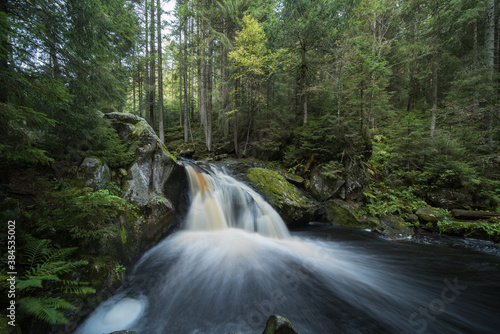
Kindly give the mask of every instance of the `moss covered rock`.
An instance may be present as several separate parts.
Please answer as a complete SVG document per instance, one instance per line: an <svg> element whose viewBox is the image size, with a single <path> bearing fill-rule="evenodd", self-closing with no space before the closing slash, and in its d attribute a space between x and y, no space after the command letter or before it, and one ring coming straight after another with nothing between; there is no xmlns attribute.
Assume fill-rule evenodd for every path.
<svg viewBox="0 0 500 334"><path fill-rule="evenodd" d="M324 175L323 174L323 167L317 166L311 171L311 175L309 187L310 190L313 195L316 198L321 201L327 201L333 197L337 197L341 195L341 191L345 198L345 191L346 190L342 191L346 181L341 179L333 179Z"/></svg>
<svg viewBox="0 0 500 334"><path fill-rule="evenodd" d="M295 186L289 183L282 175L275 171L263 168L251 168L246 171L246 177L250 182L266 199L278 212L288 226L295 226L306 225L311 221L317 218L318 209L318 205L304 194Z"/></svg>
<svg viewBox="0 0 500 334"><path fill-rule="evenodd" d="M124 192L124 198L139 208L145 221L137 221L132 224L127 223L126 235L120 234L120 241L127 240L126 245L122 246L128 258L133 259L146 250L167 234L170 229L175 226L177 222L176 218L179 210L181 194L187 188L187 180L184 169L168 151L165 145L161 142L152 128L143 118L132 114L112 112L104 116L111 120L112 125L127 146L128 150L135 158L126 171L121 173L124 178L122 188Z"/></svg>
<svg viewBox="0 0 500 334"><path fill-rule="evenodd" d="M288 319L282 316L278 315L271 315L266 323L266 327L262 334L298 334L298 332Z"/></svg>
<svg viewBox="0 0 500 334"><path fill-rule="evenodd" d="M111 172L107 164L102 162L99 158L95 157L87 157L80 165L76 177L77 182L80 187L87 187L92 188L95 190L104 189L111 179Z"/></svg>
<svg viewBox="0 0 500 334"><path fill-rule="evenodd" d="M370 228L374 225L370 222L365 220L361 221L354 211L353 207L347 202L339 199L334 199L332 200L328 200L325 205L327 220L333 224L343 226L357 228Z"/></svg>
<svg viewBox="0 0 500 334"><path fill-rule="evenodd" d="M375 228L373 230L389 238L394 240L407 238L413 235L413 228L400 217L389 215L378 218L378 226Z"/></svg>
<svg viewBox="0 0 500 334"><path fill-rule="evenodd" d="M443 219L443 215L438 211L434 209L430 208L421 208L415 213L422 222L429 222L433 223L437 222L442 219Z"/></svg>

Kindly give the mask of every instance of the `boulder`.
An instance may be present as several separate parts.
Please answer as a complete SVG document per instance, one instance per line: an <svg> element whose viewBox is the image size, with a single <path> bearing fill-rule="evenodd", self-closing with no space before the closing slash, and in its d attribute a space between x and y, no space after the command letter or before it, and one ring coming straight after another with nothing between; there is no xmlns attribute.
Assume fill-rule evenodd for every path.
<svg viewBox="0 0 500 334"><path fill-rule="evenodd" d="M456 209L478 208L483 209L487 209L488 207L486 200L479 198L475 196L470 192L462 191L458 189L442 188L437 188L427 195L428 203L434 206L444 208L449 210Z"/></svg>
<svg viewBox="0 0 500 334"><path fill-rule="evenodd" d="M311 192L315 198L323 202L329 200L330 198L339 196L341 192L342 188L346 183L346 181L341 179L333 179L322 174L322 167L316 166L318 167L313 168L311 172L310 184L309 187ZM344 194L345 197L345 191Z"/></svg>
<svg viewBox="0 0 500 334"><path fill-rule="evenodd" d="M426 222L435 223L443 219L443 215L436 210L431 208L420 208L416 213L416 214L421 221Z"/></svg>
<svg viewBox="0 0 500 334"><path fill-rule="evenodd" d="M268 318L265 329L262 334L298 334L298 332L288 319L282 316L278 315L272 315Z"/></svg>
<svg viewBox="0 0 500 334"><path fill-rule="evenodd" d="M413 228L407 225L403 219L399 217L390 215L382 216L378 220L379 223L377 227L373 229L375 231L389 238L394 240L403 239L407 238L413 235Z"/></svg>
<svg viewBox="0 0 500 334"><path fill-rule="evenodd" d="M137 222L134 229L127 229L127 243L125 251L134 257L152 246L169 232L168 231L177 223L176 215L182 211L183 195L188 185L184 168L168 151L166 147L159 139L149 124L142 118L133 114L113 112L105 115L108 119L135 158L124 174L124 181L122 187L125 199L140 208L144 222Z"/></svg>
<svg viewBox="0 0 500 334"><path fill-rule="evenodd" d="M319 208L318 204L308 197L298 188L287 181L282 175L275 171L263 168L251 168L246 171L246 177L249 181L266 199L281 216L287 225L291 227L305 225L319 217Z"/></svg>
<svg viewBox="0 0 500 334"><path fill-rule="evenodd" d="M95 157L86 157L80 165L77 172L76 179L78 184L82 187L88 187L92 188L96 190L104 189L111 179L111 172L107 164L102 162L99 158Z"/></svg>
<svg viewBox="0 0 500 334"><path fill-rule="evenodd" d="M325 204L326 214L328 222L333 224L347 227L358 228L370 228L374 227L373 222L365 220L361 221L356 214L353 207L347 202L343 200L339 199L328 200Z"/></svg>

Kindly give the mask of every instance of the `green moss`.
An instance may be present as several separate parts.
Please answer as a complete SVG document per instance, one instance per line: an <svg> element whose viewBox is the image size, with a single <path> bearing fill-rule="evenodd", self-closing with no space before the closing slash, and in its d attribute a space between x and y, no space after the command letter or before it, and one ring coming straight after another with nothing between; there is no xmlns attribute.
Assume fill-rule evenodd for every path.
<svg viewBox="0 0 500 334"><path fill-rule="evenodd" d="M456 235L467 237L483 239L489 239L497 242L500 241L500 223L493 223L485 221L473 222L465 222L453 221L447 218L436 223L440 233Z"/></svg>
<svg viewBox="0 0 500 334"><path fill-rule="evenodd" d="M251 182L257 186L264 195L272 204L282 208L283 204L282 201L288 202L300 206L305 206L308 204L305 198L301 196L291 184L280 174L272 170L261 168L252 168L247 171L246 175Z"/></svg>
<svg viewBox="0 0 500 334"><path fill-rule="evenodd" d="M125 226L122 225L119 232L122 244L125 246L127 242L127 231L125 227Z"/></svg>
<svg viewBox="0 0 500 334"><path fill-rule="evenodd" d="M356 214L352 210L346 202L337 199L335 200L331 200L326 202L327 219L335 224L348 227L361 228L369 228L373 227L371 223L367 221L361 222Z"/></svg>

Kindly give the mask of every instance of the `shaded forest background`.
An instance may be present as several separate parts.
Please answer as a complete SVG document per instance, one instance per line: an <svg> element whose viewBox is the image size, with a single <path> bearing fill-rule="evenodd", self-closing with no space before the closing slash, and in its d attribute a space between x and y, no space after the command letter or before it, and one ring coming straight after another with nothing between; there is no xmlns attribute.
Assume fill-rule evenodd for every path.
<svg viewBox="0 0 500 334"><path fill-rule="evenodd" d="M479 180L481 176L495 179L498 165L498 56L500 45L497 7L494 0L476 1L461 0L299 1L178 1L168 17L164 14L162 1L42 1L22 2L2 0L1 89L2 120L1 146L3 178L15 166L65 159L70 163L99 151L111 164L120 162L120 146L98 112L125 111L144 116L172 151L188 156L203 157L224 154L275 161L291 171L304 171L311 159L341 168L344 156L362 154L370 137L376 145L372 171L377 174L396 169L402 173L427 170L419 176L433 182L438 178Z"/></svg>
<svg viewBox="0 0 500 334"><path fill-rule="evenodd" d="M353 163L366 169L370 179L359 205L360 212L373 216L410 214L419 206L441 206L451 198L462 208L497 210L500 199L500 108L499 95L500 39L499 8L497 0L178 0L170 13L165 12L166 0L0 0L0 195L4 222L15 217L26 224L19 229L19 238L32 248L32 255L18 260L26 268L21 295L25 298L24 312L50 323L65 323L64 315L55 311L72 307L59 300L30 299L38 283L32 270L40 254L58 263L42 280L71 272L74 267L89 263L81 259L65 264L56 261L69 257L75 246L87 247L94 239L106 237L106 223L124 212L137 219L138 210L123 200L117 183L104 190L81 189L54 175L54 171L75 172L85 157L98 156L117 174L134 159L102 114L116 111L133 113L144 117L173 154L198 159L248 158L307 178L314 165L332 180L351 173ZM30 193L37 196L21 205L13 199ZM93 291L81 287L63 293L86 294ZM112 269L119 275L125 269L117 262ZM49 282L58 292L57 280Z"/></svg>

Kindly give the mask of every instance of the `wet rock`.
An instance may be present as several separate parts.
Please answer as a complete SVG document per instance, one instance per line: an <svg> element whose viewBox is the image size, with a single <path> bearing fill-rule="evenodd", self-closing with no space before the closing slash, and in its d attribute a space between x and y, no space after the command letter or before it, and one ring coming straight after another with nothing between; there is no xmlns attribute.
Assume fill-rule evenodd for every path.
<svg viewBox="0 0 500 334"><path fill-rule="evenodd" d="M251 168L246 171L246 176L250 182L266 199L280 215L288 226L297 226L306 225L317 218L319 214L319 205L309 198L298 188L287 181L282 175L275 171L263 168Z"/></svg>
<svg viewBox="0 0 500 334"><path fill-rule="evenodd" d="M373 228L373 223L369 221L360 221L359 217L356 214L353 207L347 202L340 199L332 199L334 200L329 200L325 203L326 215L328 221L336 225L357 228Z"/></svg>
<svg viewBox="0 0 500 334"><path fill-rule="evenodd" d="M108 334L138 334L137 332L133 331L123 330L119 330L121 331L116 331Z"/></svg>
<svg viewBox="0 0 500 334"><path fill-rule="evenodd" d="M414 234L413 229L409 226L406 223L402 218L396 216L388 215L378 219L379 225L373 230L391 239L395 240L408 238Z"/></svg>
<svg viewBox="0 0 500 334"><path fill-rule="evenodd" d="M271 315L266 323L266 327L262 334L298 334L298 332L287 318L279 315Z"/></svg>
<svg viewBox="0 0 500 334"><path fill-rule="evenodd" d="M104 189L111 179L111 172L107 164L102 162L99 158L95 157L87 157L80 165L78 169L76 178L77 182L82 187L88 187L92 188L96 190Z"/></svg>
<svg viewBox="0 0 500 334"><path fill-rule="evenodd" d="M436 210L431 208L420 208L416 213L416 214L421 221L425 222L429 222L433 223L437 222L443 218L443 215Z"/></svg>

